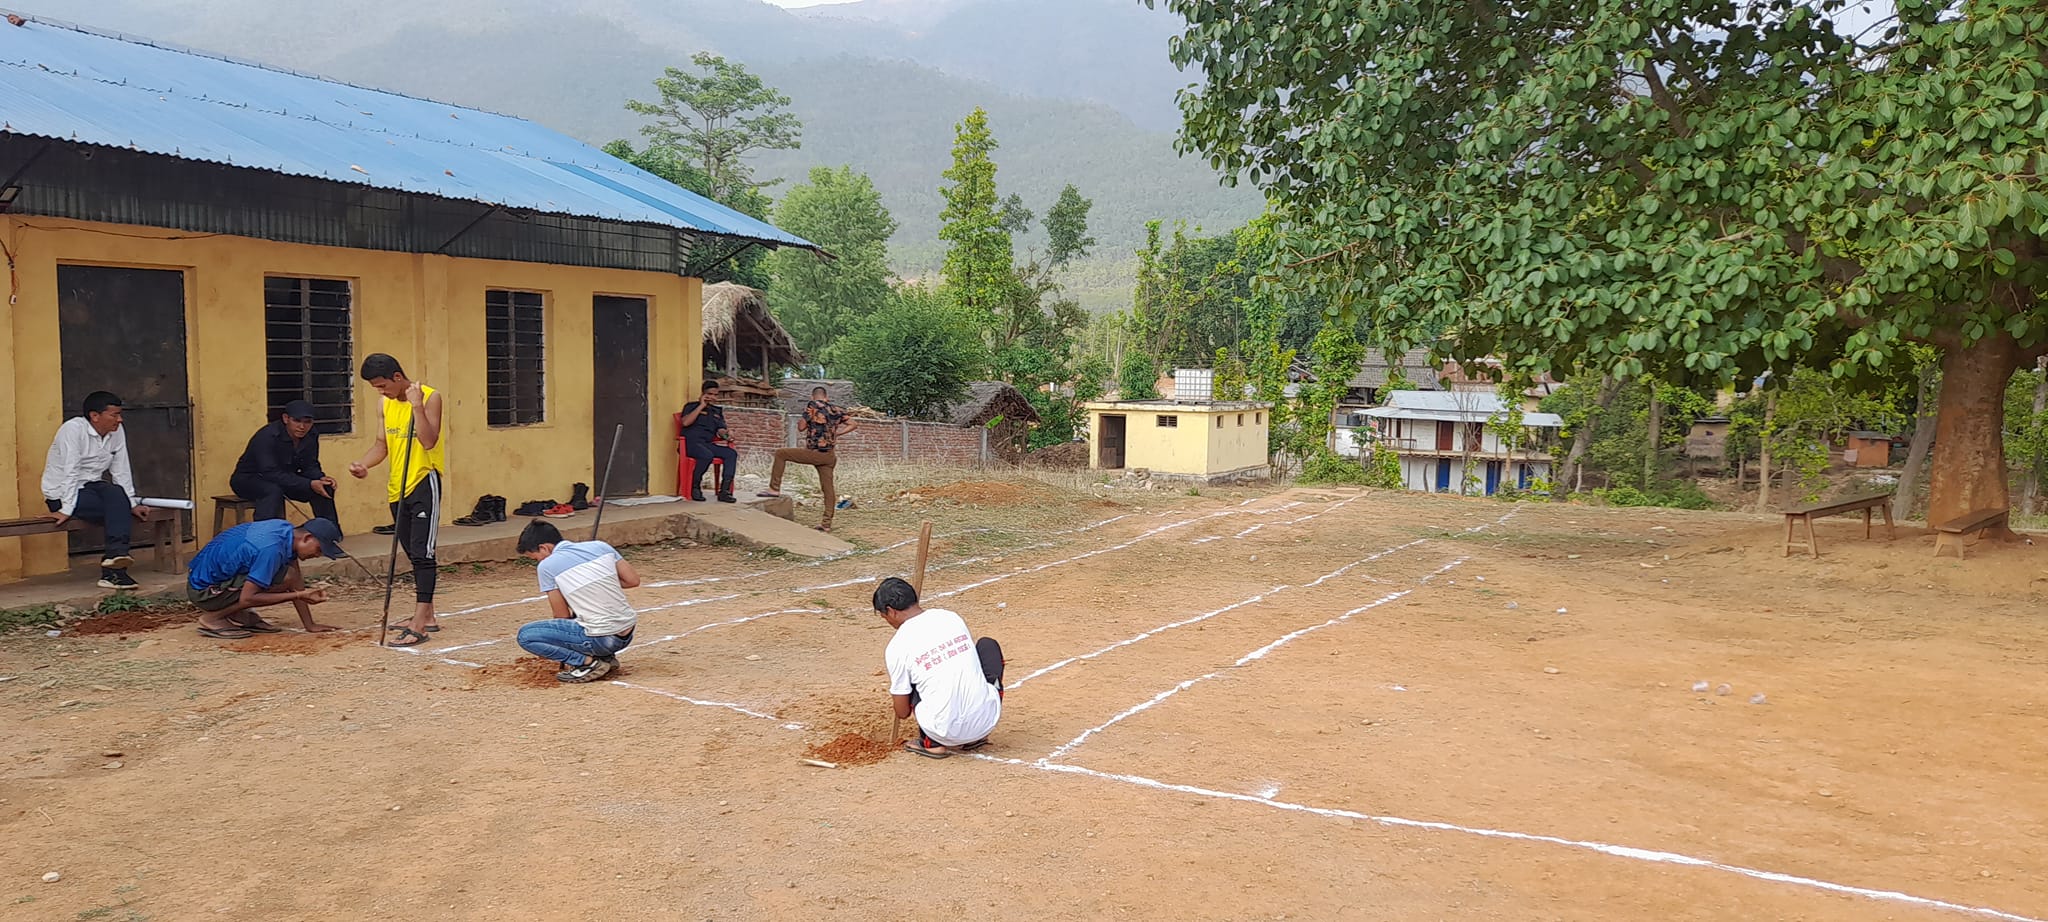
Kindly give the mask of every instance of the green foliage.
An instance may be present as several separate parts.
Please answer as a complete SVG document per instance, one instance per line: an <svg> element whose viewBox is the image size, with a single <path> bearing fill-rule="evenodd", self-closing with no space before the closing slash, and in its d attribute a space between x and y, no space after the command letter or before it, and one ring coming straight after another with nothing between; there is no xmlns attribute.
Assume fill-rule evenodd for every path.
<svg viewBox="0 0 2048 922"><path fill-rule="evenodd" d="M1386 489L1402 489L1404 485L1399 456L1391 450L1375 447L1369 456L1365 466L1368 475L1364 485Z"/></svg>
<svg viewBox="0 0 2048 922"><path fill-rule="evenodd" d="M773 253L766 262L772 277L775 315L802 350L814 359L823 355L840 335L888 303L892 297L887 243L897 227L869 179L848 167L813 169L808 183L792 187L773 211L777 226L819 245L836 258L829 260L805 251L786 249Z"/></svg>
<svg viewBox="0 0 2048 922"><path fill-rule="evenodd" d="M23 628L42 628L61 623L64 617L54 605L45 604L39 605L7 609L0 609L0 633Z"/></svg>
<svg viewBox="0 0 2048 922"><path fill-rule="evenodd" d="M1097 242L1088 232L1088 215L1093 206L1092 200L1082 197L1075 186L1070 183L1063 187L1058 198L1048 211L1045 222L1048 240L1048 262L1055 269L1063 268L1076 259L1086 257Z"/></svg>
<svg viewBox="0 0 2048 922"><path fill-rule="evenodd" d="M1159 374L1158 366L1149 354L1135 353L1125 355L1118 377L1118 389L1120 400L1142 400L1158 398L1157 381Z"/></svg>
<svg viewBox="0 0 2048 922"><path fill-rule="evenodd" d="M1563 438L1572 439L1591 426L1591 439L1585 458L1586 469L1597 473L1611 486L1625 486L1652 493L1664 486L1661 475L1656 483L1643 483L1644 458L1648 448L1649 386L1638 381L1622 387L1604 412L1593 415L1600 384L1598 375L1583 375L1569 379L1565 386L1542 400L1541 410L1561 415L1565 423ZM1661 382L1655 385L1662 408L1659 446L1681 445L1694 421L1715 411L1712 397L1695 389Z"/></svg>
<svg viewBox="0 0 2048 922"><path fill-rule="evenodd" d="M950 184L941 190L945 203L939 237L949 246L940 273L942 293L982 323L993 327L1000 303L1014 296L1012 232L1005 224L996 184L997 166L991 155L999 145L990 130L986 111L977 107L956 129L952 166L943 173Z"/></svg>
<svg viewBox="0 0 2048 922"><path fill-rule="evenodd" d="M1164 0L1189 23L1172 56L1201 82L1181 96L1187 147L1260 186L1282 223L1289 275L1345 312L1365 313L1398 338L1443 331L1457 355L1501 355L1524 370L1664 377L1687 385L1724 383L1774 367L1827 367L1840 377L1903 363L1907 343L1925 342L1994 370L2011 369L2048 341L2048 198L2036 166L2048 152L2048 93L2040 92L2048 53L2048 8L2033 0L1905 0L1870 48L1846 37L1833 18L1849 5L1838 0L1685 0L1642 6L1317 0L1265 5L1218 0ZM1936 449L1957 464L1994 447L1998 426L1963 428ZM1999 472L1958 470L1935 488L1993 497L1979 485ZM1952 378L1942 396L1955 413L1993 394L1969 394Z"/></svg>
<svg viewBox="0 0 2048 922"><path fill-rule="evenodd" d="M1831 447L1842 442L1849 431L1863 428L1897 434L1907 425L1906 407L1913 395L1913 382L1908 379L1850 381L1813 369L1797 369L1782 382L1774 382L1778 402L1769 427L1764 427L1763 393L1753 393L1739 402L1731 414L1730 448L1742 451L1742 457L1759 457L1762 440L1769 440L1774 467L1783 466L1795 471L1806 499L1815 499L1826 486Z"/></svg>
<svg viewBox="0 0 2048 922"><path fill-rule="evenodd" d="M1291 446L1291 453L1305 459L1330 452L1328 445L1337 403L1348 391L1348 382L1364 359L1365 351L1348 327L1340 324L1331 324L1324 327L1312 343L1312 372L1317 381L1301 386L1297 417L1299 425L1296 445Z"/></svg>
<svg viewBox="0 0 2048 922"><path fill-rule="evenodd" d="M966 388L984 362L974 322L944 298L918 285L900 287L893 302L864 319L832 348L830 360L837 367L844 368L855 383L864 402L889 414L914 418L939 418L947 406L965 397Z"/></svg>
<svg viewBox="0 0 2048 922"><path fill-rule="evenodd" d="M670 67L654 83L660 98L653 102L629 100L626 109L653 120L641 130L652 148L679 152L708 179L710 198L723 202L749 191L755 191L775 183L755 181L753 168L743 160L748 153L761 150L790 149L800 146L801 124L795 115L784 111L791 101L740 64L707 52L698 52L691 59L702 75Z"/></svg>
<svg viewBox="0 0 2048 922"><path fill-rule="evenodd" d="M767 220L772 206L769 198L757 188L743 188L722 199L714 193L711 178L692 160L689 152L678 148L651 146L636 150L630 142L621 139L609 142L603 148L606 153L624 160L673 184L711 199L753 217ZM703 247L704 253L694 254L686 271L710 282L730 281L756 288L767 288L771 282L765 264L768 255L759 248L749 248L732 257L733 245Z"/></svg>
<svg viewBox="0 0 2048 922"><path fill-rule="evenodd" d="M1703 510L1713 508L1713 502L1690 481L1680 481L1670 485L1665 489L1647 492L1632 486L1625 485L1592 491L1606 505L1630 507L1666 507L1693 510Z"/></svg>
<svg viewBox="0 0 2048 922"><path fill-rule="evenodd" d="M1245 399L1250 387L1249 370L1244 360L1233 350L1226 348L1218 348L1213 365L1212 398L1221 401L1235 401Z"/></svg>
<svg viewBox="0 0 2048 922"><path fill-rule="evenodd" d="M1329 452L1308 456L1296 481L1306 485L1345 485L1380 486L1375 481L1375 474L1357 461ZM1395 480L1398 484L1398 467Z"/></svg>
<svg viewBox="0 0 2048 922"><path fill-rule="evenodd" d="M2012 378L2005 395L2005 447L2008 463L2025 476L2030 476L2037 488L2048 469L2048 409L2036 411L2036 400L2043 383L2043 371L2037 369L2020 372Z"/></svg>

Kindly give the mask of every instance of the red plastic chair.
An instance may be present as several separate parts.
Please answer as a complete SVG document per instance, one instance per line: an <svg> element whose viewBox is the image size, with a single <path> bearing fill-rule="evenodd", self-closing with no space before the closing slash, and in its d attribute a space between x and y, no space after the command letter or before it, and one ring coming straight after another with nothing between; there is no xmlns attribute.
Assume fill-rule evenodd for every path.
<svg viewBox="0 0 2048 922"><path fill-rule="evenodd" d="M678 495L686 500L690 498L689 492L691 486L695 481L695 459L688 456L683 435L682 413L678 412L673 415L678 454L677 483ZM723 459L714 458L712 462L714 469L709 473L715 485L722 474ZM737 449L735 444L730 440L719 440L714 443Z"/></svg>

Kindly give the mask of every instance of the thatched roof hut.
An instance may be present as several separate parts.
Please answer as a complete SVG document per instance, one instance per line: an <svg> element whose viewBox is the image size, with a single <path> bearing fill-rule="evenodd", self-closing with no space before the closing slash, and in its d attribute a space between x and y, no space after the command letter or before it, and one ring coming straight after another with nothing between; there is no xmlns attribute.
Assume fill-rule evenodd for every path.
<svg viewBox="0 0 2048 922"><path fill-rule="evenodd" d="M745 371L761 380L772 380L772 367L801 365L805 358L787 332L775 319L770 311L763 292L737 283L723 282L704 286L702 317L705 365L737 378Z"/></svg>

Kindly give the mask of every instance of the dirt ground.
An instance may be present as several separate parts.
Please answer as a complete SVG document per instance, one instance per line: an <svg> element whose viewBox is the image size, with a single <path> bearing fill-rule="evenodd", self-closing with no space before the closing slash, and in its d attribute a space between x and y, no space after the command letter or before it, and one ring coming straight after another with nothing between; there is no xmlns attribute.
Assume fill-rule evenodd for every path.
<svg viewBox="0 0 2048 922"><path fill-rule="evenodd" d="M420 653L374 647L378 594L358 585L320 613L355 633L211 642L181 623L142 632L0 637L0 919L785 919L2048 919L2048 619L2042 615L2048 546L2004 545L1937 562L1923 534L1864 540L1861 522L1822 522L1822 558L1781 557L1777 522L1733 514L1607 509L1352 491L1219 494L1043 491L974 506L987 487L929 483L926 502L864 499L839 519L860 553L820 564L714 547L630 549L651 585L631 593L644 618L615 683L558 687L509 641L518 624L544 616L529 566L453 567L442 579L446 628ZM881 656L889 630L865 605L874 578L907 570L920 517L939 531L926 595L1004 645L1012 689L991 747L940 762L866 746L890 732Z"/></svg>

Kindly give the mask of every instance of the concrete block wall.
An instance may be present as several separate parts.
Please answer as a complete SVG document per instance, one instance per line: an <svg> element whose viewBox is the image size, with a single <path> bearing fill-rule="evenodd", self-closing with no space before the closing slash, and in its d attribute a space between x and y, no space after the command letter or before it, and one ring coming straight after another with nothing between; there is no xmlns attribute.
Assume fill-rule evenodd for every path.
<svg viewBox="0 0 2048 922"><path fill-rule="evenodd" d="M854 432L841 438L835 451L845 459L914 460L940 464L974 465L995 459L987 430L980 427L964 428L942 423L896 420L862 419ZM784 411L748 408L726 408L726 420L739 447L743 460L766 459L775 449L798 444L797 419Z"/></svg>

